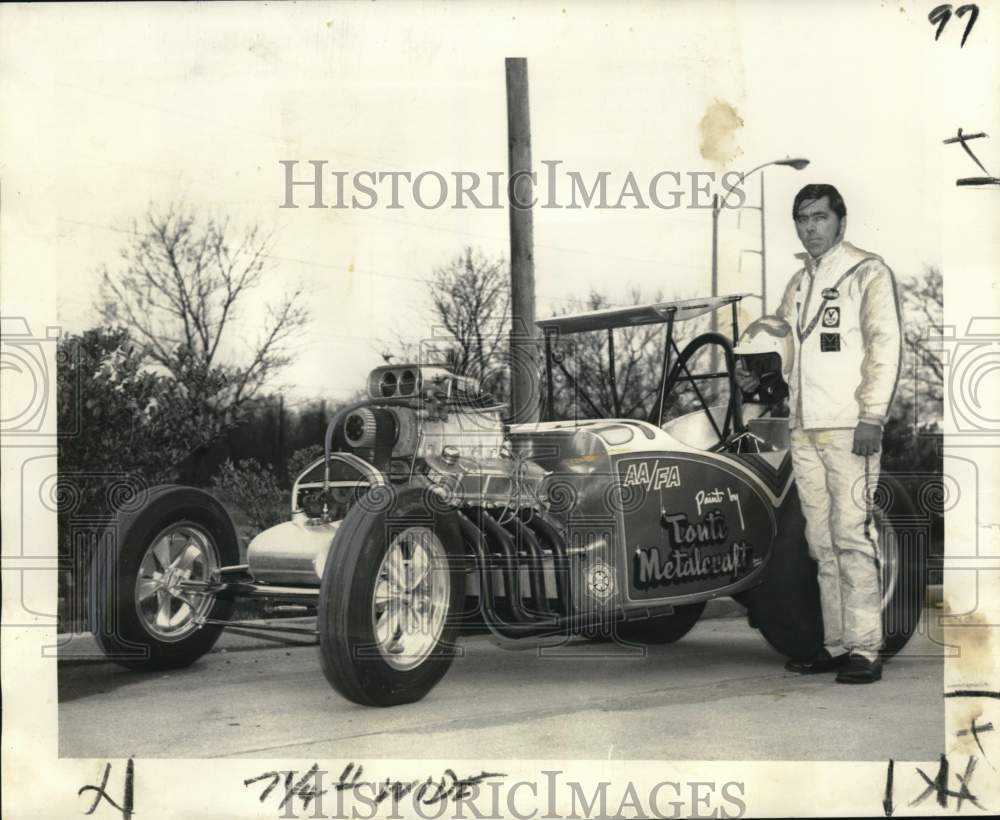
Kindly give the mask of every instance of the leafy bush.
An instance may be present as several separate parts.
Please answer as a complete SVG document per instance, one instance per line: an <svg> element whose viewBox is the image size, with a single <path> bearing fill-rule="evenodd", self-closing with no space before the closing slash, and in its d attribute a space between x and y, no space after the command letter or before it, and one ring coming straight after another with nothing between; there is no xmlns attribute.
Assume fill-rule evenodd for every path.
<svg viewBox="0 0 1000 820"><path fill-rule="evenodd" d="M943 464L942 448L943 444L943 433L936 423L916 426L892 417L886 424L883 435L884 454L882 465L887 472L910 473L918 473L929 477L941 475Z"/></svg>
<svg viewBox="0 0 1000 820"><path fill-rule="evenodd" d="M146 488L177 480L177 466L195 450L210 442L202 411L193 406L187 393L174 379L146 366L142 352L124 328L96 327L79 334L67 334L58 339L57 370L58 476L49 492L57 512L60 555L74 568L59 575L60 616L78 624L84 609L82 580L98 533L124 510L140 505Z"/></svg>
<svg viewBox="0 0 1000 820"><path fill-rule="evenodd" d="M145 367L142 354L133 343L126 329L99 327L80 334L60 337L57 354L57 391L59 476L55 492L61 546L65 551L112 519L122 505L130 504L146 487L175 480L177 465L194 450L207 442L203 426L177 382Z"/></svg>
<svg viewBox="0 0 1000 820"><path fill-rule="evenodd" d="M290 491L282 488L276 471L269 465L259 463L256 459L250 458L234 462L228 459L222 464L213 480L213 487L228 500L237 506L246 516L252 535L287 519L290 500ZM287 465L288 475L294 480L308 465L323 454L323 447L317 445L297 450L289 457Z"/></svg>
<svg viewBox="0 0 1000 820"><path fill-rule="evenodd" d="M287 463L287 471L290 481L294 481L305 469L311 463L324 455L324 448L322 444L318 444L299 449L293 452L289 457Z"/></svg>
<svg viewBox="0 0 1000 820"><path fill-rule="evenodd" d="M114 515L117 504L128 501L128 491L138 492L142 487L176 480L178 466L193 452L209 444L234 420L191 396L187 387L168 375L147 366L143 353L124 328L96 327L78 335L66 335L59 339L57 359L58 388L57 393L59 436L58 452L60 477L58 490L61 532L64 536L69 514L85 522L97 515Z"/></svg>
<svg viewBox="0 0 1000 820"><path fill-rule="evenodd" d="M225 461L213 481L213 486L241 509L247 517L251 527L258 532L275 525L286 519L288 510L288 493L280 488L276 474L270 466L260 464L254 459L247 459L234 463L230 460Z"/></svg>

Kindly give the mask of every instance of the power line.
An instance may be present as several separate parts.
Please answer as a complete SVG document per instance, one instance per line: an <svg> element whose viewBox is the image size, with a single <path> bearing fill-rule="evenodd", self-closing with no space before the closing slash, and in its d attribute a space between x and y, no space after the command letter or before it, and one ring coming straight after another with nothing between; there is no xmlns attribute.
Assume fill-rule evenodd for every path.
<svg viewBox="0 0 1000 820"><path fill-rule="evenodd" d="M268 259L351 273L359 273L382 278L426 284L434 284L436 280L432 277L398 274L341 263L333 263L275 254L263 254ZM535 243L537 247L543 247L548 249L593 256L601 256L628 261L635 261L653 264L662 264L659 260L642 259L598 252L585 251ZM60 221L82 226L105 230L128 235L138 236L145 235L133 229L127 229L105 224L59 217ZM563 291L556 293L551 291L537 290L536 293L549 299L559 300L567 298L567 293ZM671 263L671 267L680 267L700 270L704 270L704 265L680 263ZM414 227L430 227L407 221L387 219L382 220ZM442 230L469 236L467 232L437 227ZM492 238L481 235L477 238Z"/></svg>
<svg viewBox="0 0 1000 820"><path fill-rule="evenodd" d="M574 248L535 242L535 247L587 256L591 256L656 265L666 265L701 270L705 270L705 265L698 263L678 263L674 262L666 263L660 259L653 259L646 257L635 257L612 253ZM475 234L459 229L438 225L391 218L382 216L366 215L364 219L371 219L420 229L451 233L483 240L491 240L502 244L508 241L506 237L484 234ZM348 214L343 214L348 220L361 218ZM690 222L695 220L689 219L684 219Z"/></svg>

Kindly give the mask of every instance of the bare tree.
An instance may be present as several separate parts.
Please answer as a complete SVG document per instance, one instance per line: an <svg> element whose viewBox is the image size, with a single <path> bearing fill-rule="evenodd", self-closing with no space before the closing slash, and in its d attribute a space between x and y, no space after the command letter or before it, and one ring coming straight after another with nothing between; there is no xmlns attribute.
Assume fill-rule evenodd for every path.
<svg viewBox="0 0 1000 820"><path fill-rule="evenodd" d="M647 418L658 401L666 333L664 324L621 327L615 330L615 381L611 379L608 335L604 330L573 334L557 343L557 352L562 354L562 366L555 369L554 413L560 418L593 417ZM571 313L609 308L613 306L606 295L592 291L586 300L570 300L562 312ZM684 385L664 399L664 417L688 409L691 398L689 385ZM675 341L680 348L703 324L696 321L674 327ZM661 293L648 298L639 289L629 292L629 303L635 305L664 299Z"/></svg>
<svg viewBox="0 0 1000 820"><path fill-rule="evenodd" d="M902 398L920 414L940 418L942 411L944 364L942 347L939 341L943 330L943 307L944 295L942 274L939 268L927 265L921 276L900 281L903 316L903 342L905 353L901 388Z"/></svg>
<svg viewBox="0 0 1000 820"><path fill-rule="evenodd" d="M455 372L480 378L485 388L502 401L509 395L510 282L507 262L501 258L491 259L467 246L460 255L435 271L430 287L434 332L418 346L411 341L399 339L390 344L380 343L377 347L386 361L434 358L444 362ZM563 355L562 367L556 367L553 412L560 418L613 417L617 406L622 417L646 418L657 402L665 340L665 329L661 324L622 328L615 331L616 400L611 384L606 333L586 333L569 335L557 343L557 351ZM569 299L562 310L569 313L612 307L607 296L594 291L585 299ZM664 413L681 411L691 405L691 389L687 384L665 398ZM697 320L675 326L675 340L679 346L705 325ZM662 299L662 295L647 297L637 290L628 295L632 305Z"/></svg>
<svg viewBox="0 0 1000 820"><path fill-rule="evenodd" d="M455 372L482 379L484 388L496 394L504 394L510 311L510 284L508 266L503 258L491 259L467 246L462 254L434 272L431 288L431 297L436 319L453 341L446 342L443 347L449 365Z"/></svg>
<svg viewBox="0 0 1000 820"><path fill-rule="evenodd" d="M374 348L387 364L408 361L434 362L444 364L453 372L479 379L484 389L503 402L507 396L509 382L507 353L509 345L510 287L507 262L501 257L492 258L467 246L461 253L434 271L430 283L431 316L424 314L417 317L417 326L430 320L428 330L422 336L398 337L391 341L379 340L374 343Z"/></svg>
<svg viewBox="0 0 1000 820"><path fill-rule="evenodd" d="M289 344L308 320L302 289L295 289L267 307L267 317L242 360L233 361L233 319L271 270L272 237L255 226L239 231L227 219L199 218L190 208L173 206L165 212L150 211L143 223L134 225L132 241L121 250L121 264L116 270L103 269L98 308L107 324L126 326L142 346L145 356L169 372L185 390L194 412L214 428L232 423L259 394L270 378L290 361Z"/></svg>

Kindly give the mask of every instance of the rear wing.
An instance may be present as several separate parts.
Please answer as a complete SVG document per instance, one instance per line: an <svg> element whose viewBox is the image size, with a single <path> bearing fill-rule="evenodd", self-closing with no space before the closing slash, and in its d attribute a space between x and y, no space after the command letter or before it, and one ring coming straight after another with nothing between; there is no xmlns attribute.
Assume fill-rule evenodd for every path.
<svg viewBox="0 0 1000 820"><path fill-rule="evenodd" d="M680 356L673 332L674 322L693 319L728 306L732 308L732 341L734 346L738 339L738 304L743 298L755 295L748 292L728 295L651 303L618 308L610 308L554 317L535 322L543 334L545 350L546 392L543 410L546 421L553 419L554 387L553 366L558 367L566 379L595 413L600 413L597 405L577 384L576 380L553 350L553 340L562 335L605 330L608 337L609 378L615 418L621 415L617 385L615 358L614 329L656 324L666 324L664 354L661 370L657 419L662 413L665 383L670 369L672 355ZM717 378L726 374L716 373L692 376L685 366L686 379L693 384L697 378ZM705 400L695 386L703 405Z"/></svg>
<svg viewBox="0 0 1000 820"><path fill-rule="evenodd" d="M553 317L535 322L537 326L547 335L552 332L567 334L600 330L612 330L617 328L688 320L698 317L729 305L734 305L752 293L741 293L721 296L660 302L617 308L610 308Z"/></svg>

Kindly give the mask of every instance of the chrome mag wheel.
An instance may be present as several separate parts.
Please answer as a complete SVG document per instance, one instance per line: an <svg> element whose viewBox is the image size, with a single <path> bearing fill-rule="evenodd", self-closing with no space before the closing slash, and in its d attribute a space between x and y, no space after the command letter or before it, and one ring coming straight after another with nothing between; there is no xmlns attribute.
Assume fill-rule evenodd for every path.
<svg viewBox="0 0 1000 820"><path fill-rule="evenodd" d="M188 521L180 521L170 525L153 538L140 562L135 584L135 608L143 627L153 636L163 642L179 641L194 632L212 608L214 598L211 594L187 592L181 588L182 582L190 580L208 582L214 570L220 567L217 547L209 534L201 525Z"/></svg>
<svg viewBox="0 0 1000 820"><path fill-rule="evenodd" d="M410 527L394 537L387 550L379 568L372 598L371 614L376 644L385 662L394 669L404 671L416 668L431 654L440 639L448 609L451 590L447 554L441 541L431 529L424 527Z"/></svg>

